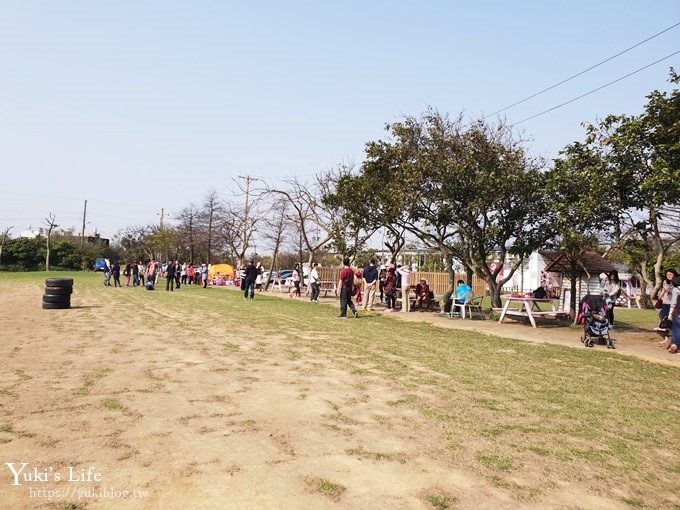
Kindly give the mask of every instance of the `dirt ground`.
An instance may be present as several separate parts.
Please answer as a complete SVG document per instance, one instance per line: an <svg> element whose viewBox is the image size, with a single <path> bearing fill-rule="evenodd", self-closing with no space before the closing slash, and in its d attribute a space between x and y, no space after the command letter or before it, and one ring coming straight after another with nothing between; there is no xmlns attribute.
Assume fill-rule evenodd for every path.
<svg viewBox="0 0 680 510"><path fill-rule="evenodd" d="M15 289L0 288L0 351L2 362L0 390L1 508L93 509L104 508L147 509L420 509L443 508L517 509L518 503L507 493L462 466L452 466L437 444L438 431L410 406L394 405L406 396L382 378L335 368L321 355L311 351L295 356L286 351L283 339L272 336L263 339L256 329L242 331L208 327L210 316L199 322L173 312L145 309L142 292L129 293L124 304L111 302L104 291L75 295L72 310L42 311L39 287L26 285ZM578 330L546 326L535 330L523 324L443 319L432 314L415 312L410 314L393 314L396 320L430 320L444 327L471 329L525 340L557 343L581 347ZM627 508L618 501L584 493L579 486L566 484L536 503L528 502L521 508ZM680 362L656 346L656 337L648 333L616 332L617 352L666 363Z"/></svg>

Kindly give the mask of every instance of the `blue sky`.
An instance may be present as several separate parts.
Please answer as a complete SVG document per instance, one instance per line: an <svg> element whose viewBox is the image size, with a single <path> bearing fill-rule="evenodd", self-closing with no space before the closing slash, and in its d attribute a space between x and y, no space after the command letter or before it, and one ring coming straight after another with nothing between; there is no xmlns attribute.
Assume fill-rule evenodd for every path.
<svg viewBox="0 0 680 510"><path fill-rule="evenodd" d="M677 0L500 2L348 0L342 2L120 1L0 1L0 166L3 182L0 203L0 228L14 226L12 234L36 225L52 211L59 226L81 228L83 201L88 200L88 229L110 237L125 226L158 222L161 209L170 215L193 202L199 204L211 188L230 198L237 175L252 175L274 182L295 176L304 179L342 163L362 163L365 143L385 137L384 125L432 108L454 115L463 112L471 118L487 115L583 70L680 21L680 4ZM631 77L569 105L518 125L532 153L552 159L563 146L584 137L580 122L593 122L610 113L639 114L652 90L669 90L668 67L680 68L680 54ZM605 65L503 113L511 124L578 96L680 49L680 27L676 27Z"/></svg>

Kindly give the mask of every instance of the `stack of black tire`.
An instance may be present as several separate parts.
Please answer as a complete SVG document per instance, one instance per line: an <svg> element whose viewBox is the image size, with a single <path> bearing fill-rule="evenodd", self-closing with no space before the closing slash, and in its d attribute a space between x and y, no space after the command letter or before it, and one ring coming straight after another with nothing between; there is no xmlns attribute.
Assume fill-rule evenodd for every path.
<svg viewBox="0 0 680 510"><path fill-rule="evenodd" d="M45 283L46 285L43 297L42 309L70 309L70 300L73 289L73 278L47 278Z"/></svg>

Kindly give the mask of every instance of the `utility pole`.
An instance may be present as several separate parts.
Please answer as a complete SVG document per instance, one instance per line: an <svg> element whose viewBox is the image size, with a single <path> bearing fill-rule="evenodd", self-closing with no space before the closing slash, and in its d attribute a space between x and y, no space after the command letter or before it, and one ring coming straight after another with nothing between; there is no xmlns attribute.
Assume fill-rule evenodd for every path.
<svg viewBox="0 0 680 510"><path fill-rule="evenodd" d="M251 180L256 180L249 176L240 176L237 177L246 181L245 203L244 214L243 242L244 246L245 246L247 239L247 225L249 209L249 192L250 184Z"/></svg>
<svg viewBox="0 0 680 510"><path fill-rule="evenodd" d="M164 228L164 208L161 209L160 218L160 230L162 231Z"/></svg>
<svg viewBox="0 0 680 510"><path fill-rule="evenodd" d="M84 247L84 242L86 223L87 200L84 201L83 218L82 222L81 241L80 247L81 253L81 257Z"/></svg>
<svg viewBox="0 0 680 510"><path fill-rule="evenodd" d="M250 176L240 176L239 174L238 178L245 179L246 183L245 202L242 239L242 243L243 251L242 259L244 259L246 254L248 237L248 226L249 204L249 190L251 181L260 180ZM240 260L241 264L243 263L243 260Z"/></svg>

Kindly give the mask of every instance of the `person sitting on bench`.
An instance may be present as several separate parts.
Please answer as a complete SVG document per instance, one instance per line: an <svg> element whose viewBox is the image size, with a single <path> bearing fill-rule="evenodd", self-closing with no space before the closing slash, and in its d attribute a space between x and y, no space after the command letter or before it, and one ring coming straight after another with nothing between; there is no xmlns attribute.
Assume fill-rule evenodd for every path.
<svg viewBox="0 0 680 510"><path fill-rule="evenodd" d="M428 310L432 311L432 300L431 295L433 295L426 280L422 278L416 286L415 291L416 297L415 304L415 308L421 307L421 311L426 305Z"/></svg>

